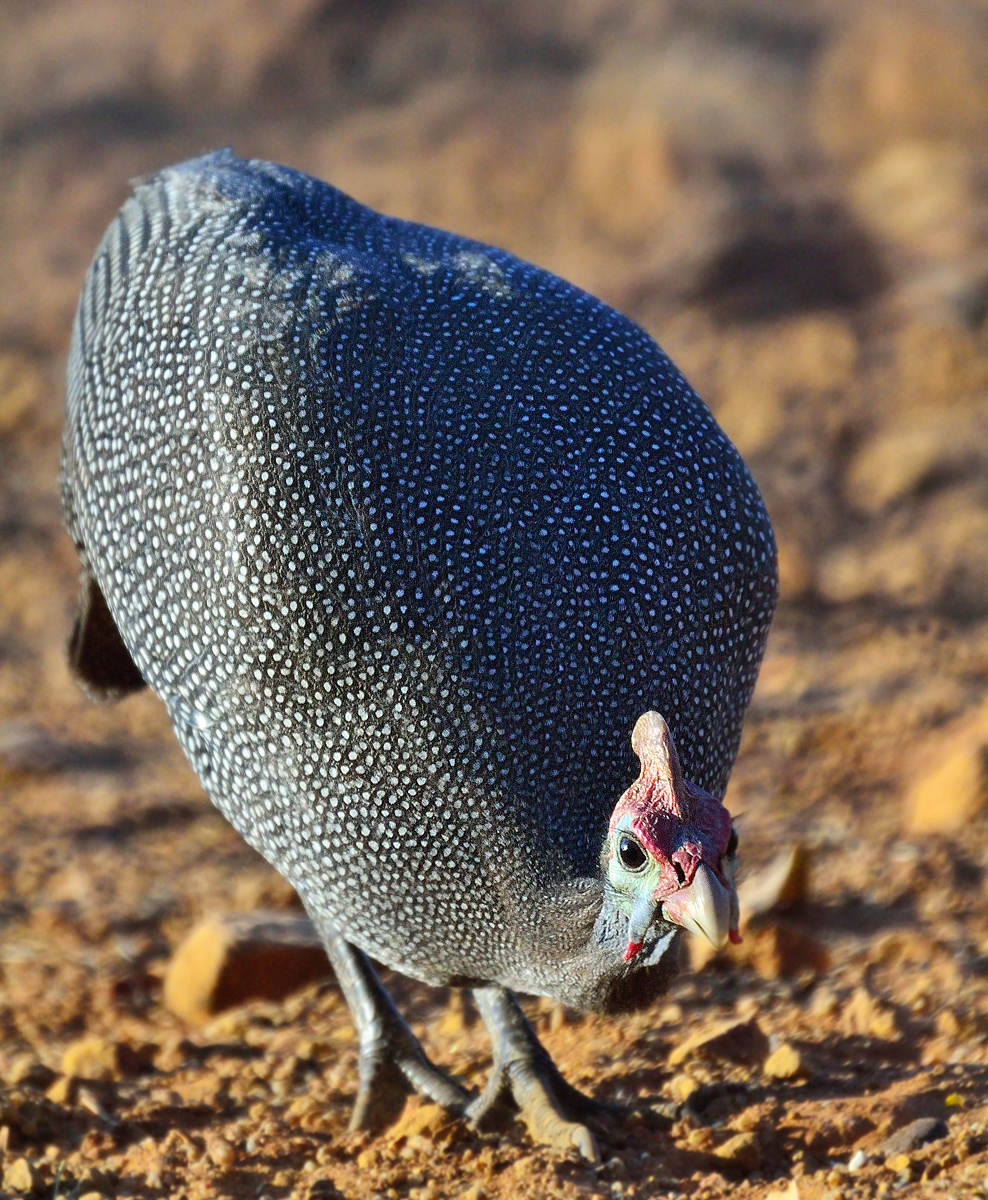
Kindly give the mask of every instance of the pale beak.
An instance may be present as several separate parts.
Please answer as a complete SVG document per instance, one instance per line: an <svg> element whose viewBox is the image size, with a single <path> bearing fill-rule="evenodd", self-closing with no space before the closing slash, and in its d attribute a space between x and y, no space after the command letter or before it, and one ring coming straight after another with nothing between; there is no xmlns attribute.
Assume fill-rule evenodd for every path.
<svg viewBox="0 0 988 1200"><path fill-rule="evenodd" d="M698 867L691 884L661 902L665 919L707 939L716 950L722 948L728 940L732 922L732 894L720 881L708 865L701 863Z"/></svg>

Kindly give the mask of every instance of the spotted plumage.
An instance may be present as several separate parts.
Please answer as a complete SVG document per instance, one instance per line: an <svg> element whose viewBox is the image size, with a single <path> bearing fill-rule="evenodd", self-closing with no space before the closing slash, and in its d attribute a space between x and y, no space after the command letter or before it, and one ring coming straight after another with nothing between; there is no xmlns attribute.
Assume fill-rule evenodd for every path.
<svg viewBox="0 0 988 1200"><path fill-rule="evenodd" d="M734 448L680 374L646 332L587 293L499 249L373 212L328 185L291 170L222 152L181 164L142 182L109 228L86 279L70 355L63 480L65 508L91 593L123 640L117 650L164 701L185 752L214 803L298 890L310 912L378 960L429 982L487 982L599 1005L607 998L583 948L606 893L601 854L615 802L637 773L629 736L637 718L651 708L668 720L688 780L722 797L775 603L773 534L757 490Z"/></svg>

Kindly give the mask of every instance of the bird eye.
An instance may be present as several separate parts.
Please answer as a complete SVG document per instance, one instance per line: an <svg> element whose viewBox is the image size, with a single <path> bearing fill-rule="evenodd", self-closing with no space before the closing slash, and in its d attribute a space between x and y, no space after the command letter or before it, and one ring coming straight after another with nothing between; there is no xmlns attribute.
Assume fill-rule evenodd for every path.
<svg viewBox="0 0 988 1200"><path fill-rule="evenodd" d="M647 858L645 851L635 839L627 835L623 835L620 839L618 846L618 856L623 867L630 871L638 871L645 865Z"/></svg>
<svg viewBox="0 0 988 1200"><path fill-rule="evenodd" d="M732 827L732 829L725 853L727 857L734 857L737 851L739 840L736 832Z"/></svg>
<svg viewBox="0 0 988 1200"><path fill-rule="evenodd" d="M684 869L679 862L674 862L673 864L677 880L680 886L684 885L686 881L686 874Z"/></svg>

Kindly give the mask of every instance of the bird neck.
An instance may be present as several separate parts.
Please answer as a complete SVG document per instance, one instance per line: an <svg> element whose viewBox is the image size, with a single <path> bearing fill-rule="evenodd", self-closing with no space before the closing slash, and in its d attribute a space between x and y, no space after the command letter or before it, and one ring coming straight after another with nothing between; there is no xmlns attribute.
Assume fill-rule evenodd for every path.
<svg viewBox="0 0 988 1200"><path fill-rule="evenodd" d="M596 943L595 930L605 899L605 885L603 879L595 877L583 877L556 883L542 893L537 903L536 937L545 962L560 966L586 952Z"/></svg>
<svg viewBox="0 0 988 1200"><path fill-rule="evenodd" d="M538 916L527 971L531 981L511 984L520 990L550 996L576 1008L600 1012L634 1011L650 1003L675 973L679 956L668 953L679 931L663 922L655 924L637 962L626 963L623 952L627 944L627 916L614 905L610 890L602 876L572 879L554 884L543 893L537 905Z"/></svg>

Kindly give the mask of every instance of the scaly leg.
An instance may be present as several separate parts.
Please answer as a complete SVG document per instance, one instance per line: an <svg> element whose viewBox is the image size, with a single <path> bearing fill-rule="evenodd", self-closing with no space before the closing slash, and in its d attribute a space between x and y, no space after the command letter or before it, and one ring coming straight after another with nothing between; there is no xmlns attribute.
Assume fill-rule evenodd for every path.
<svg viewBox="0 0 988 1200"><path fill-rule="evenodd" d="M512 993L502 987L475 988L473 993L492 1040L493 1062L491 1075L483 1094L466 1109L467 1117L480 1128L489 1123L513 1099L534 1141L562 1150L575 1149L590 1162L600 1162L600 1157L594 1137L586 1125L569 1120L565 1109L569 1108L583 1115L600 1107L565 1081L539 1040Z"/></svg>
<svg viewBox="0 0 988 1200"><path fill-rule="evenodd" d="M431 1062L395 1006L365 954L346 941L335 928L319 919L317 926L357 1028L359 1039L359 1092L350 1123L350 1130L379 1131L394 1121L400 1113L407 1095L413 1090L457 1114L464 1113L471 1097L468 1092Z"/></svg>

